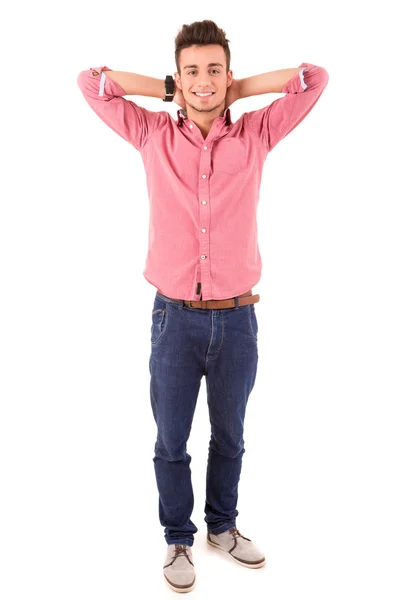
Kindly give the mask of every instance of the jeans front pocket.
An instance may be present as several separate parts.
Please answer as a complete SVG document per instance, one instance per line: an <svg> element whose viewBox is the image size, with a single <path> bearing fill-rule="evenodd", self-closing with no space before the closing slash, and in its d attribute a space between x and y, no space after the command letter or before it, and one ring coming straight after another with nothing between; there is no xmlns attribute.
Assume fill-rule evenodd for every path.
<svg viewBox="0 0 400 600"><path fill-rule="evenodd" d="M160 342L166 330L167 322L167 304L165 307L156 309L152 311L151 339L151 344L154 346Z"/></svg>

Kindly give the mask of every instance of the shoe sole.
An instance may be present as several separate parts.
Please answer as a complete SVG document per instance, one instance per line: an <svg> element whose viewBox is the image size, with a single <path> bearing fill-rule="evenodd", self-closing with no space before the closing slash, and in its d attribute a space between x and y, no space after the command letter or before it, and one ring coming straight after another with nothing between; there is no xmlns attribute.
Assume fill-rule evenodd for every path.
<svg viewBox="0 0 400 600"><path fill-rule="evenodd" d="M262 562L255 564L251 564L245 563L238 559L233 555L229 552L220 546L211 541L207 538L207 543L212 546L226 553L232 557L235 561L239 563L239 564L248 568L254 568L252 569L260 568L264 566L266 562L266 558Z"/></svg>
<svg viewBox="0 0 400 600"><path fill-rule="evenodd" d="M174 591L180 593L184 593L192 591L195 586L195 579L190 587L180 588L175 587L167 578L164 574L164 578L168 586Z"/></svg>

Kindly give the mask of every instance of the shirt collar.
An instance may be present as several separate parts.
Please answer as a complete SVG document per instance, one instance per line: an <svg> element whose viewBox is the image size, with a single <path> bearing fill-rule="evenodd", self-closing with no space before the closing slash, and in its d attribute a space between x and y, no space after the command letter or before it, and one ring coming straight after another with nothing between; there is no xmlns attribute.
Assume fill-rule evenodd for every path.
<svg viewBox="0 0 400 600"><path fill-rule="evenodd" d="M181 108L177 111L178 121L178 126L182 126L184 121L188 118L186 109L182 108ZM223 114L224 120L225 118L225 124L230 126L231 122L230 107L226 108Z"/></svg>

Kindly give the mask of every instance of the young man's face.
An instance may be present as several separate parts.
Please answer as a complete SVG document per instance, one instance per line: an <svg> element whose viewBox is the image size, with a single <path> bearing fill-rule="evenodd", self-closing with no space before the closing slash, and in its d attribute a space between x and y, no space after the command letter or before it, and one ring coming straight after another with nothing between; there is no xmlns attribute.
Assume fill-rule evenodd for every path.
<svg viewBox="0 0 400 600"><path fill-rule="evenodd" d="M181 51L180 58L181 77L176 71L176 84L181 90L186 103L196 112L205 113L203 112L222 114L225 107L225 100L227 89L232 83L232 71L226 72L226 58L222 46L213 44L204 46L192 46ZM211 95L202 97L196 94L196 92L212 92Z"/></svg>

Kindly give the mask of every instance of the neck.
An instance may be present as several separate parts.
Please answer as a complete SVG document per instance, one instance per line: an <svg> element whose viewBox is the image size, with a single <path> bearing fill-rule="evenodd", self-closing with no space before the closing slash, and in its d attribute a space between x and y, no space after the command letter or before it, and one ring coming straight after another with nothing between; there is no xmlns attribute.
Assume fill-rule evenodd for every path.
<svg viewBox="0 0 400 600"><path fill-rule="evenodd" d="M225 111L225 98L222 103L214 109L209 111L205 110L198 110L192 106L187 103L185 108L188 119L192 120L199 128L204 134L204 132L208 133L212 126L213 121L217 118L223 116Z"/></svg>

